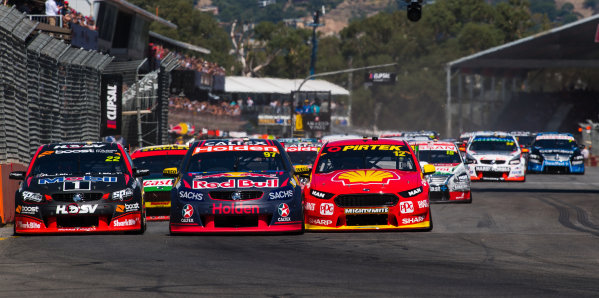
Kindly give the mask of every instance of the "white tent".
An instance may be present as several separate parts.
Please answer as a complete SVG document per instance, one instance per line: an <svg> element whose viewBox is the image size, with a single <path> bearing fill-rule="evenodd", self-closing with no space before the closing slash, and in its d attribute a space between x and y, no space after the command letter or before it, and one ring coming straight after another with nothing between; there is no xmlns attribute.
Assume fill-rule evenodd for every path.
<svg viewBox="0 0 599 298"><path fill-rule="evenodd" d="M289 94L293 91L297 91L298 88L303 81L303 79L292 79L270 78L255 78L235 76L227 76L225 79L225 93L264 93L285 94ZM322 80L309 80L302 86L301 91L330 91L332 95L349 95L349 91L335 84Z"/></svg>

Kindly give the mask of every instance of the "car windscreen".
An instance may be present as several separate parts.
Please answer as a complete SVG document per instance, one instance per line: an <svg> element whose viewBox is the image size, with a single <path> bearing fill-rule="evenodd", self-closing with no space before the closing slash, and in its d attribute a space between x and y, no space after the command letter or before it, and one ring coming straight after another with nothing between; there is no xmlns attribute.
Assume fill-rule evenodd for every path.
<svg viewBox="0 0 599 298"><path fill-rule="evenodd" d="M146 169L150 170L150 173L154 173L158 174L162 173L165 168L178 167L183 159L185 155L160 155L156 156L152 156L138 157L133 160L136 168L141 169Z"/></svg>
<svg viewBox="0 0 599 298"><path fill-rule="evenodd" d="M543 139L535 141L535 142L533 146L536 147L551 149L567 149L569 150L574 148L578 146L574 140L560 139Z"/></svg>
<svg viewBox="0 0 599 298"><path fill-rule="evenodd" d="M42 175L62 175L85 174L97 173L116 174L128 172L123 156L116 150L103 150L103 153L96 152L78 153L61 153L64 152L75 152L94 151L94 149L88 149L84 150L49 150L40 152L31 170L31 174L35 176Z"/></svg>
<svg viewBox="0 0 599 298"><path fill-rule="evenodd" d="M418 153L418 157L420 161L424 161L433 164L450 164L461 163L460 155L458 152L451 150L420 150Z"/></svg>
<svg viewBox="0 0 599 298"><path fill-rule="evenodd" d="M361 169L394 169L406 171L416 171L416 167L412 155L408 150L406 146L392 145L350 145L346 146L330 146L323 149L316 168L316 173L326 173L338 170Z"/></svg>
<svg viewBox="0 0 599 298"><path fill-rule="evenodd" d="M303 152L289 152L290 151L287 152L291 160L292 164L297 165L309 165L313 164L315 160L317 155L317 151Z"/></svg>
<svg viewBox="0 0 599 298"><path fill-rule="evenodd" d="M285 166L280 152L258 151L229 151L227 152L218 152L200 153L192 155L186 169L187 172L241 172L264 171L285 171Z"/></svg>
<svg viewBox="0 0 599 298"><path fill-rule="evenodd" d="M512 152L518 150L515 141L511 138L489 137L477 137L473 139L469 149L475 151L501 151Z"/></svg>

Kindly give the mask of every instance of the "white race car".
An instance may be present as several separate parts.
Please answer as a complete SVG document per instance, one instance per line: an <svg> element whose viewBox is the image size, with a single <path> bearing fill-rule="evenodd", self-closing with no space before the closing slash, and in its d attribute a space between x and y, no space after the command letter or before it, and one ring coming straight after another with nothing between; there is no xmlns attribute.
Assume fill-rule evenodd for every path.
<svg viewBox="0 0 599 298"><path fill-rule="evenodd" d="M525 160L522 154L526 149L521 149L515 137L506 133L496 132L494 133L481 133L473 135L469 140L466 150L465 163L469 165L469 174L472 181L488 180L489 181L514 181L525 182L526 167Z"/></svg>

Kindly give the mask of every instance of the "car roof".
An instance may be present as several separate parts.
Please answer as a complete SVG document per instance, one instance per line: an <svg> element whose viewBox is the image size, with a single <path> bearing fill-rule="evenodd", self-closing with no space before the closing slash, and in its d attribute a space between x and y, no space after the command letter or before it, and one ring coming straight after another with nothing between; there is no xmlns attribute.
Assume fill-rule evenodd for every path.
<svg viewBox="0 0 599 298"><path fill-rule="evenodd" d="M407 141L395 139L381 138L361 138L359 139L351 139L328 142L326 146L335 146L358 145L378 145L382 144L399 145L408 145Z"/></svg>

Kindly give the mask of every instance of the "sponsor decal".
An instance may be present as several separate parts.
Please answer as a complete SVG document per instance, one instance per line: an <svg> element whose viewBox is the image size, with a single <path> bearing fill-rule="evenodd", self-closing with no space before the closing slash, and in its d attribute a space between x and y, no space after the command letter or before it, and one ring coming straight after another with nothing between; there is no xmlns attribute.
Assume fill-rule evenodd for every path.
<svg viewBox="0 0 599 298"><path fill-rule="evenodd" d="M388 151L392 151L405 152L406 155L410 152L406 146L398 145L347 145L345 146L335 146L325 147L325 151L329 152L350 151L376 150Z"/></svg>
<svg viewBox="0 0 599 298"><path fill-rule="evenodd" d="M179 191L179 197L182 198L189 200L203 201L203 194L189 191Z"/></svg>
<svg viewBox="0 0 599 298"><path fill-rule="evenodd" d="M316 190L311 190L310 193L312 196L323 199L325 198L326 194L322 192L320 192Z"/></svg>
<svg viewBox="0 0 599 298"><path fill-rule="evenodd" d="M130 199L133 195L133 190L129 188L113 192L112 197L113 200L117 200L122 201Z"/></svg>
<svg viewBox="0 0 599 298"><path fill-rule="evenodd" d="M224 182L212 182L197 180L193 180L193 189L201 189L224 188L279 188L279 179L269 179L263 182L248 180L250 179L230 179Z"/></svg>
<svg viewBox="0 0 599 298"><path fill-rule="evenodd" d="M190 218L193 216L194 210L193 206L189 204L186 204L182 209L181 213L183 218L185 219Z"/></svg>
<svg viewBox="0 0 599 298"><path fill-rule="evenodd" d="M97 208L98 204L90 205L79 205L75 203L72 203L68 205L60 205L56 206L56 214L93 214Z"/></svg>
<svg viewBox="0 0 599 298"><path fill-rule="evenodd" d="M572 141L576 140L571 136L565 135L555 135L550 134L546 135L541 135L537 136L535 140L568 140Z"/></svg>
<svg viewBox="0 0 599 298"><path fill-rule="evenodd" d="M160 151L173 150L186 150L190 147L183 145L167 145L163 146L155 146L143 148L139 151L142 152Z"/></svg>
<svg viewBox="0 0 599 298"><path fill-rule="evenodd" d="M45 184L62 183L68 181L79 181L102 182L117 182L117 177L104 176L102 177L82 176L84 177L66 177L46 178L42 178L38 180L39 185L40 184Z"/></svg>
<svg viewBox="0 0 599 298"><path fill-rule="evenodd" d="M391 171L377 170L358 170L354 171L343 172L338 174L331 180L337 182L341 182L345 185L360 184L388 184L392 180L399 180L400 178L397 174Z"/></svg>
<svg viewBox="0 0 599 298"><path fill-rule="evenodd" d="M388 208L386 207L382 207L380 208L345 208L345 214L381 214L388 213Z"/></svg>
<svg viewBox="0 0 599 298"><path fill-rule="evenodd" d="M279 216L284 217L288 217L290 213L290 209L288 205L284 203L278 205L277 209Z"/></svg>
<svg viewBox="0 0 599 298"><path fill-rule="evenodd" d="M124 212L128 212L137 211L140 209L139 203L135 203L131 204L125 204L121 206L125 206L124 207Z"/></svg>
<svg viewBox="0 0 599 298"><path fill-rule="evenodd" d="M202 144L204 146L218 146L237 145L268 145L267 141L263 140L251 140L247 141L239 140L221 140L217 141L208 141Z"/></svg>
<svg viewBox="0 0 599 298"><path fill-rule="evenodd" d="M121 134L122 118L122 84L123 80L122 75L118 74L111 75L103 74L101 80L100 96L101 102L100 136L102 137L110 135L116 135Z"/></svg>
<svg viewBox="0 0 599 298"><path fill-rule="evenodd" d="M306 202L304 206L305 210L310 211L314 211L315 209L315 203Z"/></svg>
<svg viewBox="0 0 599 298"><path fill-rule="evenodd" d="M418 194L422 193L422 187L421 187L408 191L408 196L414 196Z"/></svg>
<svg viewBox="0 0 599 298"><path fill-rule="evenodd" d="M312 224L319 225L323 225L328 226L332 224L334 222L331 220L327 219L311 218L311 216L308 220L309 223Z"/></svg>
<svg viewBox="0 0 599 298"><path fill-rule="evenodd" d="M41 153L38 155L38 159L39 158L50 155L54 153L54 151L45 151Z"/></svg>
<svg viewBox="0 0 599 298"><path fill-rule="evenodd" d="M23 201L35 202L37 203L42 202L43 198L41 194L27 191L23 191L22 194Z"/></svg>
<svg viewBox="0 0 599 298"><path fill-rule="evenodd" d="M285 190L287 191L282 191L272 192L269 194L269 198L272 200L277 199L285 199L293 197L294 193L293 190Z"/></svg>
<svg viewBox="0 0 599 298"><path fill-rule="evenodd" d="M41 228L41 224L36 222L22 221L17 221L17 228L22 229L39 229Z"/></svg>
<svg viewBox="0 0 599 298"><path fill-rule="evenodd" d="M223 173L208 175L200 175L193 177L196 179L218 178L235 177L244 177L265 178L277 178L277 174L261 174L257 173L241 172L230 172L228 173Z"/></svg>
<svg viewBox="0 0 599 298"><path fill-rule="evenodd" d="M119 227L132 226L136 225L136 222L138 222L134 219L124 219L123 221L119 221L118 219L116 220L114 220L113 225L115 227Z"/></svg>
<svg viewBox="0 0 599 298"><path fill-rule="evenodd" d="M318 151L320 147L297 147L289 146L291 147L287 147L284 149L288 152L316 152Z"/></svg>
<svg viewBox="0 0 599 298"><path fill-rule="evenodd" d="M232 205L224 205L221 203L219 204L213 204L212 208L213 210L213 214L241 214L239 215L248 214L258 214L260 213L259 208L259 206L253 205L246 205L240 204Z"/></svg>
<svg viewBox="0 0 599 298"><path fill-rule="evenodd" d="M270 146L248 145L231 145L227 146L204 146L195 148L193 154L204 153L214 152L233 151L257 151L274 152L278 152L278 148L275 146Z"/></svg>
<svg viewBox="0 0 599 298"><path fill-rule="evenodd" d="M89 181L65 181L63 184L63 190L65 191L84 190L91 190L91 182Z"/></svg>
<svg viewBox="0 0 599 298"><path fill-rule="evenodd" d="M320 208L320 214L323 215L333 215L334 213L334 204L332 203L321 203Z"/></svg>
<svg viewBox="0 0 599 298"><path fill-rule="evenodd" d="M92 149L81 149L79 150L57 150L56 149L55 154L64 154L81 153L94 153L94 150Z"/></svg>
<svg viewBox="0 0 599 298"><path fill-rule="evenodd" d="M400 212L403 214L409 214L414 212L414 206L412 202L410 201L402 201L404 202L400 202Z"/></svg>
<svg viewBox="0 0 599 298"><path fill-rule="evenodd" d="M173 179L157 179L155 180L144 180L143 182L143 186L145 187L164 186L172 186L173 184Z"/></svg>
<svg viewBox="0 0 599 298"><path fill-rule="evenodd" d="M402 220L402 224L413 224L422 222L425 220L425 216L414 216L416 217L412 217L404 218Z"/></svg>
<svg viewBox="0 0 599 298"><path fill-rule="evenodd" d="M39 211L39 207L37 206L24 206L18 205L15 210L16 213L21 214L28 214L32 215L33 214L37 214Z"/></svg>
<svg viewBox="0 0 599 298"><path fill-rule="evenodd" d="M418 149L421 150L434 150L449 151L453 151L457 153L458 151L455 145L449 144L421 144L423 145L418 145Z"/></svg>
<svg viewBox="0 0 599 298"><path fill-rule="evenodd" d="M97 144L70 144L56 145L52 148L57 149L74 149L93 148L102 148L106 146L107 145L99 143Z"/></svg>
<svg viewBox="0 0 599 298"><path fill-rule="evenodd" d="M429 201L427 200L421 200L417 202L420 209L421 208L428 208L429 206Z"/></svg>

